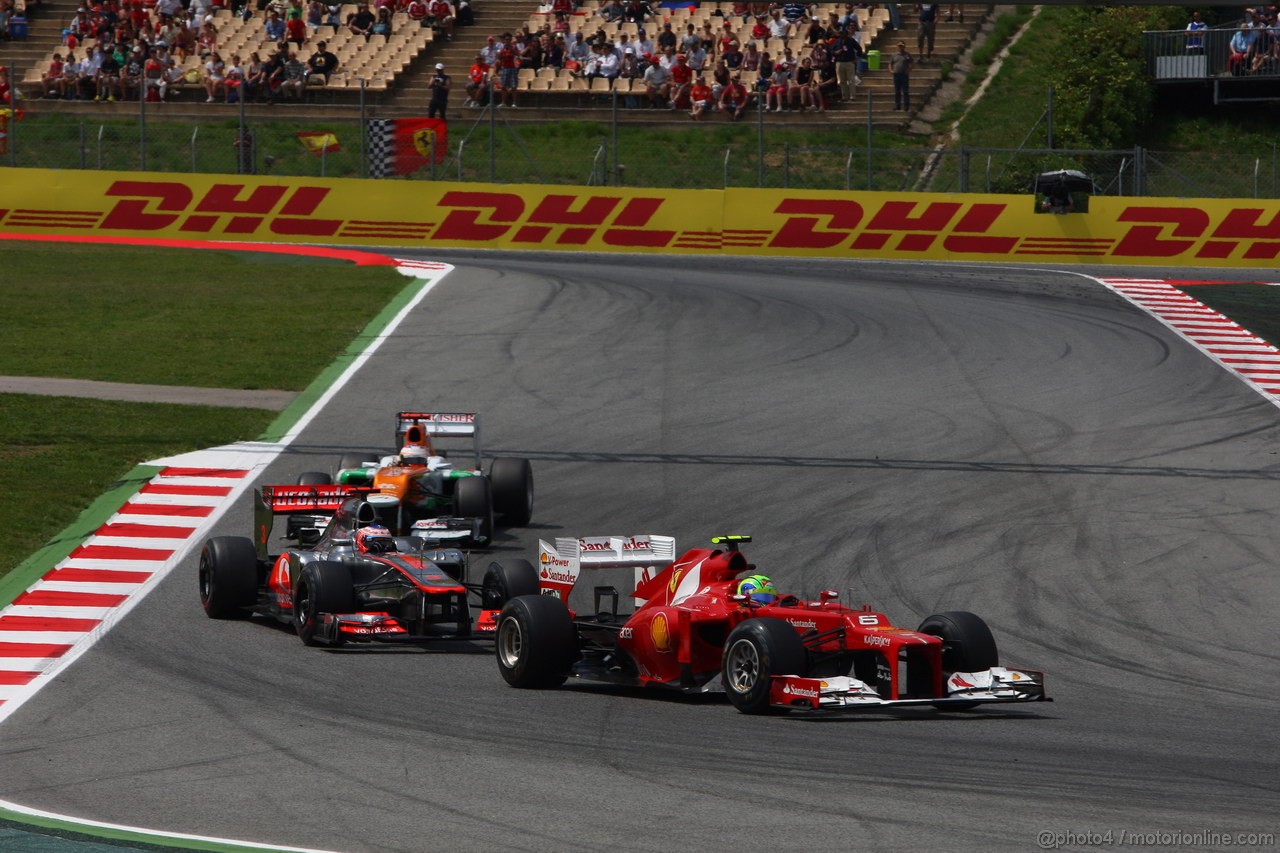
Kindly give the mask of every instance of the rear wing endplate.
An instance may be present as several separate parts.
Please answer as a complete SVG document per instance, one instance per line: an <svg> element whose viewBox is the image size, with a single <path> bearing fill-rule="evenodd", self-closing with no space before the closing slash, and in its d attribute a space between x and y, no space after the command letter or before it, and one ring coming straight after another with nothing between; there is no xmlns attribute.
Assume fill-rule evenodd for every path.
<svg viewBox="0 0 1280 853"><path fill-rule="evenodd" d="M302 540L319 538L328 522L344 501L353 495L369 493L367 486L331 485L268 485L255 489L254 516L255 546L260 557L266 559L268 545L275 517L279 515L289 516L289 538Z"/></svg>
<svg viewBox="0 0 1280 853"><path fill-rule="evenodd" d="M472 438L476 470L481 467L480 417L478 413L402 411L397 414L396 445L397 452L404 443L405 435L410 427L419 423L431 438Z"/></svg>
<svg viewBox="0 0 1280 853"><path fill-rule="evenodd" d="M539 564L538 569L542 594L556 596L566 603L582 569L609 568L634 568L636 586L656 575L660 568L673 562L676 555L674 537L648 534L630 536L614 536L558 538L552 543L539 540Z"/></svg>

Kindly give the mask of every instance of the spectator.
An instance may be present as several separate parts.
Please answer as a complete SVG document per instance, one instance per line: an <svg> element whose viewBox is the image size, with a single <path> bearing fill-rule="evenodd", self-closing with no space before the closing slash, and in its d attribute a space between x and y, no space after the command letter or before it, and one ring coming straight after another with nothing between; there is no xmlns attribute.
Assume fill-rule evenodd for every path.
<svg viewBox="0 0 1280 853"><path fill-rule="evenodd" d="M770 38L786 39L790 36L792 29L790 21L783 17L781 8L776 7L772 9L770 21L768 21L769 35Z"/></svg>
<svg viewBox="0 0 1280 853"><path fill-rule="evenodd" d="M756 44L756 42L752 41L747 44L745 51L743 52L740 70L745 71L758 71L761 56Z"/></svg>
<svg viewBox="0 0 1280 853"><path fill-rule="evenodd" d="M599 16L607 23L616 23L621 22L625 14L625 8L621 0L609 0L606 4L599 9Z"/></svg>
<svg viewBox="0 0 1280 853"><path fill-rule="evenodd" d="M932 58L935 44L937 13L937 4L931 3L917 4L919 21L917 35L917 49L923 58Z"/></svg>
<svg viewBox="0 0 1280 853"><path fill-rule="evenodd" d="M415 22L419 25L425 25L429 16L429 0L410 0L406 7L406 13L409 19Z"/></svg>
<svg viewBox="0 0 1280 853"><path fill-rule="evenodd" d="M680 37L679 48L680 52L689 54L693 51L700 45L701 39L695 28L693 23L686 24L686 32Z"/></svg>
<svg viewBox="0 0 1280 853"><path fill-rule="evenodd" d="M766 93L765 111L773 110L775 112L780 112L784 110L790 87L791 73L785 62L780 61L774 65Z"/></svg>
<svg viewBox="0 0 1280 853"><path fill-rule="evenodd" d="M543 54L543 42L541 37L536 38L530 38L525 44L520 57L520 69L537 69L541 67Z"/></svg>
<svg viewBox="0 0 1280 853"><path fill-rule="evenodd" d="M696 42L694 48L686 53L688 64L694 73L695 77L705 72L708 60L708 56L706 52L702 47L700 42Z"/></svg>
<svg viewBox="0 0 1280 853"><path fill-rule="evenodd" d="M518 86L519 59L520 53L512 36L508 33L503 33L497 57L497 64L501 96L500 108L508 107L513 109L517 108L516 97Z"/></svg>
<svg viewBox="0 0 1280 853"><path fill-rule="evenodd" d="M840 28L848 30L851 25L856 32L860 27L861 23L856 13L855 4L847 1L844 5L844 12L841 14L837 23Z"/></svg>
<svg viewBox="0 0 1280 853"><path fill-rule="evenodd" d="M468 72L468 78L464 88L467 94L466 107L480 107L486 105L489 99L489 81L491 69L483 52L479 52L476 56Z"/></svg>
<svg viewBox="0 0 1280 853"><path fill-rule="evenodd" d="M644 57L646 54L651 55L655 53L655 44L647 36L645 28L639 28L633 46L636 51L637 57Z"/></svg>
<svg viewBox="0 0 1280 853"><path fill-rule="evenodd" d="M392 24L391 11L384 7L377 10L374 23L370 29L370 35L380 35L384 37L389 37L392 32Z"/></svg>
<svg viewBox="0 0 1280 853"><path fill-rule="evenodd" d="M949 6L949 10L947 18L947 22L951 22L958 16L959 22L964 23L964 15L963 4L950 3Z"/></svg>
<svg viewBox="0 0 1280 853"><path fill-rule="evenodd" d="M910 73L914 64L914 58L907 51L905 42L900 41L897 45L895 53L890 54L889 65L892 75L894 92L895 110L903 110L910 111L910 91L909 84Z"/></svg>
<svg viewBox="0 0 1280 853"><path fill-rule="evenodd" d="M308 83L311 77L317 77L326 85L340 64L337 56L327 49L327 41L319 41L313 54L308 60Z"/></svg>
<svg viewBox="0 0 1280 853"><path fill-rule="evenodd" d="M163 101L166 87L166 82L164 78L164 62L161 56L161 49L157 47L152 49L148 54L143 66L143 75L146 91L144 96L147 101Z"/></svg>
<svg viewBox="0 0 1280 853"><path fill-rule="evenodd" d="M1229 45L1228 68L1233 76L1239 76L1245 73L1252 63L1256 49L1256 31L1247 23L1242 23L1231 39Z"/></svg>
<svg viewBox="0 0 1280 853"><path fill-rule="evenodd" d="M296 45L298 49L302 48L308 37L306 22L300 9L290 9L287 13L287 19L285 23L285 37L287 41Z"/></svg>
<svg viewBox="0 0 1280 853"><path fill-rule="evenodd" d="M103 53L102 60L99 64L95 79L96 87L94 100L114 102L120 85L120 75L121 67L112 45L108 44Z"/></svg>
<svg viewBox="0 0 1280 853"><path fill-rule="evenodd" d="M142 96L140 88L143 78L145 59L144 51L142 45L135 45L130 51L123 64L120 82L120 100L132 100Z"/></svg>
<svg viewBox="0 0 1280 853"><path fill-rule="evenodd" d="M805 41L808 45L812 46L819 43L825 42L829 36L826 28L823 24L820 18L815 16L811 18L804 34Z"/></svg>
<svg viewBox="0 0 1280 853"><path fill-rule="evenodd" d="M446 119L448 96L451 85L451 77L445 73L445 67L443 63L436 63L435 70L429 85L431 95L428 110L428 118L437 118Z"/></svg>
<svg viewBox="0 0 1280 853"><path fill-rule="evenodd" d="M206 59L218 49L218 42L217 33L211 20L202 25L199 30L199 34L197 38L197 49L199 54L202 59Z"/></svg>
<svg viewBox="0 0 1280 853"><path fill-rule="evenodd" d="M651 8L647 0L628 0L624 8L623 20L627 22L631 22L639 24L643 23L651 17L653 13Z"/></svg>
<svg viewBox="0 0 1280 853"><path fill-rule="evenodd" d="M485 61L491 68L495 68L497 57L499 50L499 46L495 37L491 35L487 37L486 46L481 49L481 53L484 55Z"/></svg>
<svg viewBox="0 0 1280 853"><path fill-rule="evenodd" d="M63 71L64 67L63 57L60 53L55 52L51 61L49 68L42 76L42 97L62 97L65 88ZM73 54L68 53L68 62L73 61Z"/></svg>
<svg viewBox="0 0 1280 853"><path fill-rule="evenodd" d="M238 54L232 54L224 72L224 80L225 102L229 104L238 102L245 97L244 86L246 73Z"/></svg>
<svg viewBox="0 0 1280 853"><path fill-rule="evenodd" d="M207 97L207 103L214 103L220 93L225 96L225 64L219 53L215 49L205 63L203 81Z"/></svg>
<svg viewBox="0 0 1280 853"><path fill-rule="evenodd" d="M268 15L264 25L264 31L265 39L273 43L277 43L285 38L286 28L284 21L281 19L279 13L273 10Z"/></svg>
<svg viewBox="0 0 1280 853"><path fill-rule="evenodd" d="M447 0L431 0L429 7L428 21L432 26L437 35L443 35L446 40L453 40L455 30L455 16L454 9Z"/></svg>
<svg viewBox="0 0 1280 853"><path fill-rule="evenodd" d="M321 26L325 24L327 10L324 4L318 0L310 0L307 6L305 22L309 31L314 32Z"/></svg>
<svg viewBox="0 0 1280 853"><path fill-rule="evenodd" d="M693 83L689 94L691 106L690 115L695 120L700 120L703 115L714 110L715 106L711 89L704 76L699 75Z"/></svg>
<svg viewBox="0 0 1280 853"><path fill-rule="evenodd" d="M367 41L372 33L376 18L367 3L362 3L358 6L357 11L350 16L347 22L347 26L352 35L364 37Z"/></svg>
<svg viewBox="0 0 1280 853"><path fill-rule="evenodd" d="M1202 19L1199 11L1193 11L1190 21L1186 27L1185 49L1189 52L1203 52L1204 46L1203 33L1208 27Z"/></svg>
<svg viewBox="0 0 1280 853"><path fill-rule="evenodd" d="M852 99L861 80L857 73L863 54L860 39L847 28L837 36L831 54L841 98L847 102Z"/></svg>
<svg viewBox="0 0 1280 853"><path fill-rule="evenodd" d="M564 67L567 54L567 49L564 34L557 33L551 41L551 45L544 55L543 62L543 67L551 67L560 69Z"/></svg>
<svg viewBox="0 0 1280 853"><path fill-rule="evenodd" d="M678 43L677 35L673 32L671 23L668 21L663 24L662 30L659 33L656 40L658 49L663 52L668 46L674 50Z"/></svg>
<svg viewBox="0 0 1280 853"><path fill-rule="evenodd" d="M795 69L790 82L788 97L793 109L798 103L799 109L802 113L806 108L818 105L815 98L816 92L816 78L810 57L804 57Z"/></svg>
<svg viewBox="0 0 1280 853"><path fill-rule="evenodd" d="M770 35L769 16L756 16L751 29L750 37L753 43L766 43Z"/></svg>
<svg viewBox="0 0 1280 853"><path fill-rule="evenodd" d="M820 112L825 111L830 108L830 104L840 95L840 89L834 63L828 60L816 65L816 77L817 77L815 98Z"/></svg>
<svg viewBox="0 0 1280 853"><path fill-rule="evenodd" d="M784 18L791 24L794 29L798 30L802 25L810 16L809 5L799 0L786 0L782 6L782 13Z"/></svg>
<svg viewBox="0 0 1280 853"><path fill-rule="evenodd" d="M741 118L747 106L750 96L738 75L734 75L729 85L724 87L720 94L718 103L720 110L726 114L732 122Z"/></svg>
<svg viewBox="0 0 1280 853"><path fill-rule="evenodd" d="M687 62L687 57L683 54L677 54L675 64L670 68L671 78L671 109L683 108L687 102L692 87L693 73Z"/></svg>
<svg viewBox="0 0 1280 853"><path fill-rule="evenodd" d="M645 95L650 107L657 107L669 103L671 87L671 74L658 58L653 58L644 73L643 78L645 85Z"/></svg>
<svg viewBox="0 0 1280 853"><path fill-rule="evenodd" d="M296 52L289 50L283 66L283 77L279 90L282 97L302 100L306 85L307 67L299 58Z"/></svg>
<svg viewBox="0 0 1280 853"><path fill-rule="evenodd" d="M740 50L737 40L730 42L726 45L721 57L722 61L726 64L730 71L736 71L741 69L743 59L743 55Z"/></svg>
<svg viewBox="0 0 1280 853"><path fill-rule="evenodd" d="M260 100L263 94L267 89L267 67L256 50L250 54L249 60L244 69L244 78L241 85L241 97L247 102ZM324 45L322 41L319 48L323 49Z"/></svg>
<svg viewBox="0 0 1280 853"><path fill-rule="evenodd" d="M711 85L713 97L718 101L720 95L723 90L731 81L733 74L725 63L723 59L717 61L712 71L712 78Z"/></svg>

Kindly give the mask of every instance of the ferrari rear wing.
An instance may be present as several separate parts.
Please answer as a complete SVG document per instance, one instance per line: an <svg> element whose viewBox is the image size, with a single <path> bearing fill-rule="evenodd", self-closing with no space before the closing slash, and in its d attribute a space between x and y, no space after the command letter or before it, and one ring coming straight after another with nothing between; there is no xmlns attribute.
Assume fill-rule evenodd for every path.
<svg viewBox="0 0 1280 853"><path fill-rule="evenodd" d="M582 569L615 568L634 568L636 586L654 576L660 567L670 564L676 557L674 536L640 534L631 536L613 536L557 538L553 544L539 540L539 575L543 594L556 596L566 603Z"/></svg>
<svg viewBox="0 0 1280 853"><path fill-rule="evenodd" d="M405 435L412 425L420 425L431 438L472 438L476 460L475 465L478 470L481 466L480 418L478 413L403 411L397 413L396 442L397 449L404 444Z"/></svg>

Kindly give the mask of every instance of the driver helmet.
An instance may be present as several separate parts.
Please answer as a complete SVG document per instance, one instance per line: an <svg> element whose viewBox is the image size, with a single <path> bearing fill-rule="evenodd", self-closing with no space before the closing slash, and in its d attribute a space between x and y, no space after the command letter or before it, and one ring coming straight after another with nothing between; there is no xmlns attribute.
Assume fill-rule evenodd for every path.
<svg viewBox="0 0 1280 853"><path fill-rule="evenodd" d="M357 552L364 554L377 554L391 552L396 550L396 543L389 530L385 526L375 524L361 528L357 533L355 539Z"/></svg>
<svg viewBox="0 0 1280 853"><path fill-rule="evenodd" d="M777 599L778 593L771 579L767 576L758 574L743 579L738 583L737 593L748 596L751 601L762 604L771 604Z"/></svg>

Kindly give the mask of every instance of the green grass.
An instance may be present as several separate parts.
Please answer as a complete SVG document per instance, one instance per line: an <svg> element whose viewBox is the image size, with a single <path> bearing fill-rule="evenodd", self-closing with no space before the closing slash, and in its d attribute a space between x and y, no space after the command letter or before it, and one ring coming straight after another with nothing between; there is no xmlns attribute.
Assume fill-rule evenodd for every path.
<svg viewBox="0 0 1280 853"><path fill-rule="evenodd" d="M0 469L10 487L0 494L0 511L14 522L0 527L0 576L7 572L74 521L84 508L138 463L156 458L257 436L276 417L273 411L121 402L10 394L0 395L5 417L0 418ZM152 357L163 358L163 352L151 351Z"/></svg>
<svg viewBox="0 0 1280 853"><path fill-rule="evenodd" d="M384 306L410 283L388 267L358 267L342 262L254 253L51 244L0 244L4 284L0 291L0 316L7 318L5 347L0 347L0 375L46 376L169 385L302 390L341 353ZM277 415L261 410L98 401L4 393L0 398L0 472L13 487L0 494L0 513L18 522L0 530L0 576L65 528L96 497L141 461L259 436Z"/></svg>
<svg viewBox="0 0 1280 853"><path fill-rule="evenodd" d="M1194 286L1182 288L1188 295L1230 318L1274 346L1280 347L1280 287L1243 284L1235 285Z"/></svg>
<svg viewBox="0 0 1280 853"><path fill-rule="evenodd" d="M300 390L355 337L373 315L407 284L404 277L387 267L359 267L340 261L293 258L287 263L269 254L30 243L0 244L0 266L5 272L0 297L0 316L19 319L7 325L5 346L0 349L0 375L24 375L225 388Z"/></svg>

